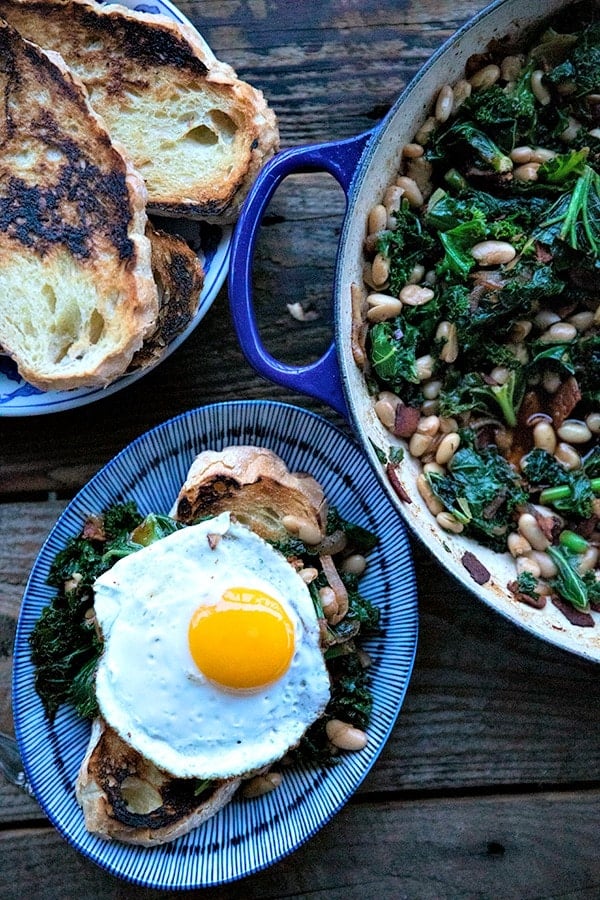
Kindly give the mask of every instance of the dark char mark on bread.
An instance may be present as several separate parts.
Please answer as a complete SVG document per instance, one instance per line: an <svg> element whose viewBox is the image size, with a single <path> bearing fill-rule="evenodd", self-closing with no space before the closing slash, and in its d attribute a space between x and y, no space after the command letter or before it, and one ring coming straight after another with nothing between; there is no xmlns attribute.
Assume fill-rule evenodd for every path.
<svg viewBox="0 0 600 900"><path fill-rule="evenodd" d="M55 149L60 162L47 162L48 184L39 183L29 184L3 167L0 159L0 230L42 256L55 244L64 245L77 258L88 258L91 254L100 232L108 238L122 260L130 260L134 254L134 246L128 235L131 213L124 203L126 171L124 163L119 171L113 170L119 162L115 154L112 161L113 171L101 171L82 151L81 145L67 134L52 110L44 109L37 114L21 95L22 82L10 29L0 19L0 75L6 115L0 118L0 150L25 131L34 140L39 140L40 147ZM73 104L81 104L80 91L70 80L63 78L57 70L45 66L44 78L51 82L46 85L54 99L63 97ZM25 42L22 50L34 69L37 65L41 50ZM110 149L109 136L100 135L97 139Z"/></svg>

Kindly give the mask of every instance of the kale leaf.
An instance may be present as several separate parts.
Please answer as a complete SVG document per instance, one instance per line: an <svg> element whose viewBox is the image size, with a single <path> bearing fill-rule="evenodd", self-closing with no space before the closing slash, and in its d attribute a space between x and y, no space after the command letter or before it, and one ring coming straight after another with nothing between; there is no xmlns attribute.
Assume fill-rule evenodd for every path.
<svg viewBox="0 0 600 900"><path fill-rule="evenodd" d="M523 469L524 474L529 484L542 489L540 498L543 503L550 504L560 512L576 517L589 518L593 510L594 492L590 478L583 468L568 470L557 461L552 454L540 448L534 448L527 456Z"/></svg>
<svg viewBox="0 0 600 900"><path fill-rule="evenodd" d="M444 505L465 527L465 532L473 535L483 544L497 550L505 550L507 534L516 528L513 518L513 509L527 500L527 495L521 486L516 472L494 447L487 447L478 451L469 447L461 447L456 453L448 465L448 474L429 472L426 476L434 493Z"/></svg>
<svg viewBox="0 0 600 900"><path fill-rule="evenodd" d="M440 411L443 416L455 416L465 412L478 410L494 415L501 412L503 418L509 427L515 427L517 423L517 416L525 391L525 377L523 367L513 369L503 384L489 384L479 373L471 372L462 377L458 372L451 373L446 379L440 395Z"/></svg>
<svg viewBox="0 0 600 900"><path fill-rule="evenodd" d="M395 212L396 224L394 228L383 232L379 235L376 244L377 251L385 255L390 261L389 291L392 295L397 296L408 280L416 264L425 264L436 246L436 242L433 237L422 224L420 219L410 208L407 202L403 201L400 209Z"/></svg>

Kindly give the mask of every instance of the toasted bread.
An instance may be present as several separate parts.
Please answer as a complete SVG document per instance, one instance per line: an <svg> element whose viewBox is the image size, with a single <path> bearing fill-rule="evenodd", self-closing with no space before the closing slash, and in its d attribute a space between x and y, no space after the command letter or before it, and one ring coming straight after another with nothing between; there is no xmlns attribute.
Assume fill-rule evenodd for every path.
<svg viewBox="0 0 600 900"><path fill-rule="evenodd" d="M87 830L101 838L108 840L116 839L128 843L145 846L167 843L197 827L229 802L240 784L239 778L211 782L205 790L200 790L197 779L173 779L130 748L100 717L93 724L87 751L81 765L76 786L76 796L83 811Z"/></svg>
<svg viewBox="0 0 600 900"><path fill-rule="evenodd" d="M146 235L145 186L88 102L85 91L57 54L48 54L27 41L0 19L0 90L3 100L0 115L0 345L14 359L23 378L43 390L105 385L126 370L146 335L154 328L158 307L157 289L152 276L150 243Z"/></svg>
<svg viewBox="0 0 600 900"><path fill-rule="evenodd" d="M151 366L161 359L170 343L187 327L197 311L204 279L203 267L197 255L183 238L159 229L149 222L145 233L150 238L152 250L151 258L153 275L157 285L159 300L159 310L155 329L145 340L142 348L135 353L128 370L129 372Z"/></svg>
<svg viewBox="0 0 600 900"><path fill-rule="evenodd" d="M236 218L241 203L260 166L278 147L278 134L275 117L261 93L237 77L232 67L218 61L195 29L151 13L135 12L112 4L105 7L85 0L0 0L0 14L31 41L62 54L68 64L88 88L92 104L105 120L111 134L124 144L134 164L147 181L149 211L168 216L188 216L215 222L231 222Z"/></svg>
<svg viewBox="0 0 600 900"><path fill-rule="evenodd" d="M324 533L327 512L324 492L314 478L300 473L291 473L281 458L268 449L251 446L232 446L219 451L205 451L199 454L192 464L172 510L173 517L187 524L224 511L231 511L238 520L266 540L279 541L290 536L285 523L294 520L316 533Z"/></svg>

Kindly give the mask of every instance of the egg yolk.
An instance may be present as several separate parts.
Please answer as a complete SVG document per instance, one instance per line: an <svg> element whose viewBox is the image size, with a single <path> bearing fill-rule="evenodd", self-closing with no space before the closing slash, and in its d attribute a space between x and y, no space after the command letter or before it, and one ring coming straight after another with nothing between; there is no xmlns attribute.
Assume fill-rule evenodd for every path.
<svg viewBox="0 0 600 900"><path fill-rule="evenodd" d="M294 630L292 621L279 601L258 590L241 587L227 589L216 604L197 607L189 624L188 637L191 654L200 671L210 680L228 689L250 690L271 684L283 675L290 665L294 650Z"/></svg>

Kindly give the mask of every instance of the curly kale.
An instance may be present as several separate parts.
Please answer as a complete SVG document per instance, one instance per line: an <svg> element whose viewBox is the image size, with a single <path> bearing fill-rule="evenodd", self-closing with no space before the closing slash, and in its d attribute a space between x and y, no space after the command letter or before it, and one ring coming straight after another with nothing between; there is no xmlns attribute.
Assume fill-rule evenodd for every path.
<svg viewBox="0 0 600 900"><path fill-rule="evenodd" d="M589 518L592 513L595 493L591 474L588 474L584 468L568 470L557 461L552 454L540 448L535 448L528 454L523 470L524 474L531 487L540 489L540 502L551 505L559 512L579 518Z"/></svg>
<svg viewBox="0 0 600 900"><path fill-rule="evenodd" d="M394 228L381 233L377 239L376 250L390 259L389 291L397 296L402 288L407 282L415 266L419 264L425 264L435 247L435 240L423 225L420 219L410 208L407 202L403 201L399 210L395 211L396 224Z"/></svg>
<svg viewBox="0 0 600 900"><path fill-rule="evenodd" d="M478 451L471 447L461 447L456 453L448 465L448 474L429 472L426 476L433 491L444 506L464 527L466 533L475 537L483 544L495 550L505 550L507 534L517 528L512 515L515 508L528 500L516 472L494 447L487 447Z"/></svg>
<svg viewBox="0 0 600 900"><path fill-rule="evenodd" d="M493 415L500 413L507 425L512 428L516 426L518 413L524 396L526 384L523 367L512 370L505 382L501 384L488 383L479 373L471 372L462 377L456 372L447 378L440 396L440 412L445 416L456 416L463 412L478 410Z"/></svg>
<svg viewBox="0 0 600 900"><path fill-rule="evenodd" d="M292 751L293 760L310 765L331 765L338 761L339 757L332 755L326 732L326 724L329 719L338 718L363 731L368 725L372 710L373 700L370 688L370 679L369 668L365 669L355 655L340 655L328 663L331 680L331 697L323 716L310 726L296 749Z"/></svg>
<svg viewBox="0 0 600 900"><path fill-rule="evenodd" d="M461 108L461 115L466 116L483 129L500 145L509 151L518 144L528 143L535 131L539 106L531 86L531 73L534 67L531 63L524 67L519 77L515 82L502 86L496 83L485 90L473 92L465 101Z"/></svg>
<svg viewBox="0 0 600 900"><path fill-rule="evenodd" d="M600 84L600 24L595 24L585 29L578 35L574 46L566 59L547 73L546 77L549 82L555 86L569 85L577 95L581 96L597 91Z"/></svg>
<svg viewBox="0 0 600 900"><path fill-rule="evenodd" d="M47 582L58 590L50 604L44 608L34 627L29 640L35 672L35 685L48 716L52 721L61 705L70 703L82 717L91 718L97 713L93 684L96 666L101 650L101 644L89 613L93 605L93 582L120 558L182 526L165 516L149 516L144 519L133 502L111 505L99 516L90 517L81 534L69 539L65 547L57 553L50 567Z"/></svg>

